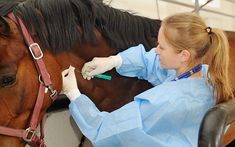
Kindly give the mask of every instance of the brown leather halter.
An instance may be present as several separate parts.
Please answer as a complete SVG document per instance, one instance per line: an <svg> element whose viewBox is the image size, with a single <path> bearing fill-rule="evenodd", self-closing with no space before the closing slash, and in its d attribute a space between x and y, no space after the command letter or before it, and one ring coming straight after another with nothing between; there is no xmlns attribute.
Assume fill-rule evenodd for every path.
<svg viewBox="0 0 235 147"><path fill-rule="evenodd" d="M28 32L26 28L21 19L16 16L12 13L11 13L7 16L11 19L17 24L20 26L22 33L24 37L25 41L29 47L29 50L33 58L39 77L40 84L37 96L37 98L36 102L30 122L30 124L28 128L24 130L25 129L16 129L3 126L0 126L0 134L15 137L23 138L24 141L31 146L36 147L41 147L45 146L44 141L44 124L43 119L40 123L40 137L35 133L39 123L39 117L41 110L45 93L50 92L51 94L50 96L53 101L56 99L57 95L57 91L52 88L51 84L52 84L49 73L48 73L45 65L43 59L43 55L42 51L37 43L34 43L34 42L31 36Z"/></svg>

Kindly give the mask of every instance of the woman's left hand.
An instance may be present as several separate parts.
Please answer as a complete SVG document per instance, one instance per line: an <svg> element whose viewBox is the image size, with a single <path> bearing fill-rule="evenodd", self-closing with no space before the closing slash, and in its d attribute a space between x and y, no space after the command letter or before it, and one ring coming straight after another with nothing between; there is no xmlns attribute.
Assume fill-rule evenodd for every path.
<svg viewBox="0 0 235 147"><path fill-rule="evenodd" d="M70 100L70 101L74 100L81 95L81 94L77 86L77 83L75 73L75 68L72 66L70 66L70 67L62 72L63 85L62 89L61 94L65 94Z"/></svg>

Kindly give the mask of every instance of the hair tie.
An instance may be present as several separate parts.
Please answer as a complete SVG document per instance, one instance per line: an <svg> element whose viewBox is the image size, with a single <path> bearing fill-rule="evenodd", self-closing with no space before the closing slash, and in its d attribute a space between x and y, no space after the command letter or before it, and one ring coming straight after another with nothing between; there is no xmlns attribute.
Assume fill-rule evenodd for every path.
<svg viewBox="0 0 235 147"><path fill-rule="evenodd" d="M212 34L212 28L211 27L207 27L206 30L209 35Z"/></svg>

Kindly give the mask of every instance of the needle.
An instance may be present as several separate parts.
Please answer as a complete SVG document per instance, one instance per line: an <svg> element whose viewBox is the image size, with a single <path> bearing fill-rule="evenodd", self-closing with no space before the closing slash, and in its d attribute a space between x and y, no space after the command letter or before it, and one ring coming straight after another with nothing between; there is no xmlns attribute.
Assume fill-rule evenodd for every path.
<svg viewBox="0 0 235 147"><path fill-rule="evenodd" d="M110 76L106 74L98 74L93 77L98 78L106 80L112 80L112 76ZM80 72L76 70L74 70L77 72ZM83 74L82 72L81 74Z"/></svg>

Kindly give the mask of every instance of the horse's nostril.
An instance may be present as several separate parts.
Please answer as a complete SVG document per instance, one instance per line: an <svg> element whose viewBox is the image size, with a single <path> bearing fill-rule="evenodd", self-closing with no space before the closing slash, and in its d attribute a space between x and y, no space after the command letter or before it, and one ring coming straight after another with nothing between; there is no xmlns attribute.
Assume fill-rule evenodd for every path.
<svg viewBox="0 0 235 147"><path fill-rule="evenodd" d="M15 83L16 79L16 76L14 75L12 76L4 76L0 77L0 87L4 87L9 85L13 85L11 84Z"/></svg>

